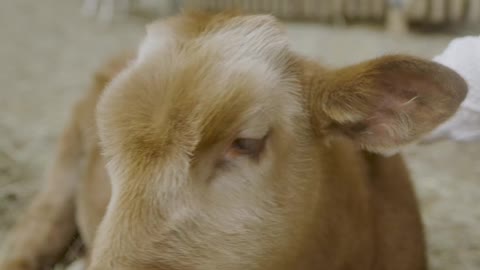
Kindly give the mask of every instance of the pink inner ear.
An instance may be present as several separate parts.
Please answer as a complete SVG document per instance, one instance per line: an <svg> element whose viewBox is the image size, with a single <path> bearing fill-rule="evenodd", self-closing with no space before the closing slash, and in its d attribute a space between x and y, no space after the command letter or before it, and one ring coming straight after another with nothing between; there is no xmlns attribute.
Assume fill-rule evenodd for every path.
<svg viewBox="0 0 480 270"><path fill-rule="evenodd" d="M334 128L341 131L364 148L374 151L381 151L414 141L424 134L429 132L453 115L466 95L466 83L460 76L448 68L432 62L406 56L387 56L364 63L339 70L329 75L325 80L324 89L322 96L322 112L329 117Z"/></svg>
<svg viewBox="0 0 480 270"><path fill-rule="evenodd" d="M422 92L434 91L431 83L421 79L405 78L410 76L398 76L398 74L392 76L385 76L381 88L384 92L374 101L372 113L363 120L356 124L354 128L362 127L362 131L356 133L356 140L369 149L384 148L402 144L411 140L417 133L416 125L424 125L418 122L417 116L433 109L422 102Z"/></svg>
<svg viewBox="0 0 480 270"><path fill-rule="evenodd" d="M466 95L467 86L464 80L452 70L442 65L412 57L395 55L383 57L335 71L324 75L321 86L320 97L313 96L312 109L313 115L318 118L318 125L326 130L341 131L362 147L372 151L385 151L414 141L423 135L431 131L454 114ZM325 125L325 121L321 121L324 116L329 117L327 123L332 129Z"/></svg>
<svg viewBox="0 0 480 270"><path fill-rule="evenodd" d="M448 105L450 97L441 92L441 86L424 74L408 73L403 73L385 74L380 81L380 89L383 89L383 94L375 99L373 112L357 125L363 126L363 131L356 134L356 140L360 142L365 147L371 150L386 148L404 144L413 141L422 134L434 128L434 126L446 119L453 109Z"/></svg>

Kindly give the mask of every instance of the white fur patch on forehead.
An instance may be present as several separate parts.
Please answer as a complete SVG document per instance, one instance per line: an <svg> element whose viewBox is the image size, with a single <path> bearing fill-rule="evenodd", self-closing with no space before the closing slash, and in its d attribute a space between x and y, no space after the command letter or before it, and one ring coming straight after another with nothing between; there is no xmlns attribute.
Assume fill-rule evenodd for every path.
<svg viewBox="0 0 480 270"><path fill-rule="evenodd" d="M251 15L247 16L234 16L226 20L216 20L214 15L208 23L192 20L178 20L174 23L167 21L157 21L147 26L147 34L140 46L138 52L137 62L142 62L155 53L161 52L173 46L177 43L189 43L199 50L206 51L204 50L213 51L219 53L231 59L251 58L260 59L276 63L280 60L286 59L288 52L288 38L282 26L273 16L267 15ZM193 33L182 33L197 23L200 24L205 24L203 30ZM181 38L189 35L187 39ZM196 26L200 29L203 27Z"/></svg>
<svg viewBox="0 0 480 270"><path fill-rule="evenodd" d="M302 108L298 94L299 85L297 79L287 72L282 72L267 64L256 59L244 60L238 61L236 65L228 65L229 60L222 69L225 74L233 74L224 78L229 82L236 81L234 74L241 74L245 75L244 80L248 80L250 83L248 90L254 97L255 102L249 105L248 110L242 112L242 123L238 137L255 138L259 139L267 134L272 125L279 125L289 129L295 126L297 117L302 114Z"/></svg>
<svg viewBox="0 0 480 270"><path fill-rule="evenodd" d="M273 16L267 15L251 15L249 16L242 16L234 17L222 25L215 27L207 34L198 40L205 46L213 48L223 53L227 56L233 58L241 58L246 57L266 60L276 62L285 58L288 51L288 39L284 30L279 23Z"/></svg>
<svg viewBox="0 0 480 270"><path fill-rule="evenodd" d="M141 43L138 50L137 56L136 63L141 63L145 61L148 57L156 53L167 49L175 44L175 34L173 30L167 25L160 21L147 25L146 30L146 35L144 39Z"/></svg>

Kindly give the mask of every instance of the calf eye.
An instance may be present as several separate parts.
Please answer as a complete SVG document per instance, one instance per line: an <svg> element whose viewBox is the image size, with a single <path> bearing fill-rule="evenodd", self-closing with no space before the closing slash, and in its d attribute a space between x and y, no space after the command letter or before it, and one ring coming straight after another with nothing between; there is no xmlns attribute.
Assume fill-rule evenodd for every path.
<svg viewBox="0 0 480 270"><path fill-rule="evenodd" d="M238 152L240 154L246 154L250 155L255 154L259 152L263 146L263 139L247 139L239 138L241 139L236 139L232 144L232 148Z"/></svg>
<svg viewBox="0 0 480 270"><path fill-rule="evenodd" d="M260 139L244 138L239 138L233 141L226 154L226 157L230 159L241 155L253 157L258 157L264 148L267 136Z"/></svg>

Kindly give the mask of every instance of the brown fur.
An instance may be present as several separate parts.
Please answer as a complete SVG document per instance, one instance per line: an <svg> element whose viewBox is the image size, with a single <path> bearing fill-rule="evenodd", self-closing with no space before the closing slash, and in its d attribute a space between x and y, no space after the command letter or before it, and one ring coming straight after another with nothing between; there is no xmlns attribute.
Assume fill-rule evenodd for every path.
<svg viewBox="0 0 480 270"><path fill-rule="evenodd" d="M435 63L407 56L388 56L338 70L329 70L290 51L281 26L271 16L258 16L187 14L150 25L146 40L136 55L119 57L98 71L95 84L85 98L77 105L61 139L56 161L48 182L10 236L8 256L0 263L1 270L39 269L58 260L78 229L86 246L89 270L248 269L376 269L403 270L426 269L425 247L418 209L407 171L399 155L387 157L363 151L390 152L430 131L453 114L465 96L466 84L456 73ZM261 139L266 141L258 156L225 154L235 150L236 138Z"/></svg>

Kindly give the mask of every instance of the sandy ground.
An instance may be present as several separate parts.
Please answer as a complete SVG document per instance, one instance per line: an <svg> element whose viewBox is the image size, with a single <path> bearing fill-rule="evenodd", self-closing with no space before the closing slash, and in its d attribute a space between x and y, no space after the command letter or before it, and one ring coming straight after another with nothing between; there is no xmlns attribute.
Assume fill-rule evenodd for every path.
<svg viewBox="0 0 480 270"><path fill-rule="evenodd" d="M53 146L75 100L81 95L88 84L93 70L113 52L136 45L144 30L145 18L119 18L113 26L105 27L80 15L80 1L28 0L1 1L0 8L0 116L0 244L6 232L39 186L53 153ZM436 270L471 270L480 269L480 210L478 206L480 195L480 144L459 145L449 142L429 146L413 147L406 151L419 196L427 230L431 267ZM386 34L380 29L369 27L332 27L301 23L289 24L289 32L295 49L335 66L343 65L387 53L403 52L426 57L432 57L443 49L452 37L451 35L417 35L394 36Z"/></svg>

